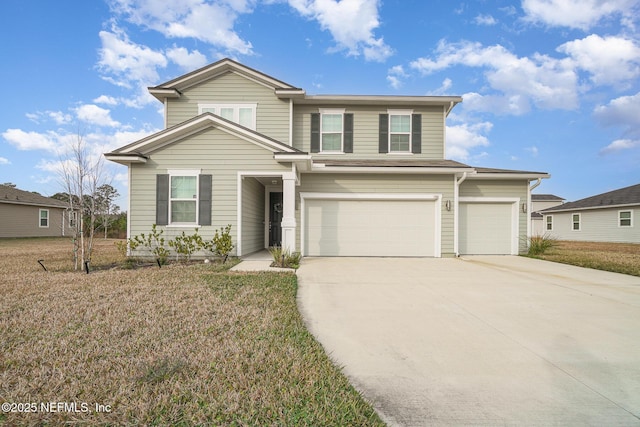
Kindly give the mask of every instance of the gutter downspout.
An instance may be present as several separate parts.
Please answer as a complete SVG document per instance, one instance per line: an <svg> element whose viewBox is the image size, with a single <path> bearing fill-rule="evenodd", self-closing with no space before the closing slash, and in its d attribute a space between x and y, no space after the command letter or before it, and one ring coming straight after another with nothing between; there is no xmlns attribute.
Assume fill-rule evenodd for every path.
<svg viewBox="0 0 640 427"><path fill-rule="evenodd" d="M460 256L459 251L459 231L458 233L459 218L458 214L459 208L459 188L460 184L466 180L467 176L467 172L463 172L461 177L455 181L454 190L454 248L455 256L458 257ZM455 180L455 174L454 177Z"/></svg>
<svg viewBox="0 0 640 427"><path fill-rule="evenodd" d="M531 234L531 228L532 224L531 213L532 206L531 197L531 192L537 187L541 184L541 178L537 178L537 182L528 188L527 201L527 211L526 215L528 215L527 222L527 248L528 250Z"/></svg>

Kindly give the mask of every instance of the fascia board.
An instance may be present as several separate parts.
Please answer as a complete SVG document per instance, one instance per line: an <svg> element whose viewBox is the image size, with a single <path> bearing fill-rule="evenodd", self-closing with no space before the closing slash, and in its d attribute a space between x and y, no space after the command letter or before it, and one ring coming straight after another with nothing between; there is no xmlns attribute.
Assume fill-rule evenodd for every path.
<svg viewBox="0 0 640 427"><path fill-rule="evenodd" d="M536 179L541 178L543 179L550 178L550 174L544 173L481 173L476 173L478 174L469 175L467 179L471 180L492 179Z"/></svg>
<svg viewBox="0 0 640 427"><path fill-rule="evenodd" d="M619 208L627 208L636 207L640 208L640 203L633 203L629 204L625 204L607 205L588 207L571 208L563 209L558 209L554 208L546 209L539 212L544 215L554 213L562 213L579 211L592 210L614 209Z"/></svg>
<svg viewBox="0 0 640 427"><path fill-rule="evenodd" d="M421 167L341 167L325 166L321 164L314 164L312 167L311 172L324 173L365 173L398 174L454 174L473 171L473 169L469 168L449 168L431 167L427 168Z"/></svg>

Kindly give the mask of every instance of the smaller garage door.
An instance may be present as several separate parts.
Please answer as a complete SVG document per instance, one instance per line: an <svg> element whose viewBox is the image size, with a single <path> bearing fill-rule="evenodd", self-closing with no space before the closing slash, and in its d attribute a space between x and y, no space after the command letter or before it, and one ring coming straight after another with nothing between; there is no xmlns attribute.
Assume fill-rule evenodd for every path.
<svg viewBox="0 0 640 427"><path fill-rule="evenodd" d="M436 200L397 200L329 199L315 198L311 197L305 201L304 218L304 254L311 256L439 256L439 241L436 229Z"/></svg>
<svg viewBox="0 0 640 427"><path fill-rule="evenodd" d="M494 203L460 202L459 207L459 252L463 255L490 255L494 254L503 255L514 254L514 203Z"/></svg>

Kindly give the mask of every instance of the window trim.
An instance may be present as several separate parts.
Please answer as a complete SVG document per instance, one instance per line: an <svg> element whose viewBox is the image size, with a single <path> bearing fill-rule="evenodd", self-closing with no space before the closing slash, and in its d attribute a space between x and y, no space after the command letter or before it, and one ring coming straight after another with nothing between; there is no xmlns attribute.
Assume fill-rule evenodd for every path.
<svg viewBox="0 0 640 427"><path fill-rule="evenodd" d="M68 227L73 228L77 227L77 211L75 210L67 210L67 213Z"/></svg>
<svg viewBox="0 0 640 427"><path fill-rule="evenodd" d="M634 226L633 223L633 209L626 209L622 210L618 210L618 227L621 228L631 228ZM621 217L621 213L625 213L623 212L628 212L631 216L627 219L624 220L629 220L629 225L622 225L621 222L623 220Z"/></svg>
<svg viewBox="0 0 640 427"><path fill-rule="evenodd" d="M319 153L326 154L344 154L344 120L345 108L341 109L319 109L320 117L320 146ZM325 115L340 115L341 117L340 143L340 150L324 150L324 143L323 136L325 132L323 132L323 120ZM326 132L328 134L336 134L339 132Z"/></svg>
<svg viewBox="0 0 640 427"><path fill-rule="evenodd" d="M200 193L199 195L200 187L200 179L201 169L190 169L186 170L168 170L167 173L169 175L168 214L167 227L182 227L186 226L193 227L199 227L199 213ZM171 186L173 177L192 177L196 176L196 182L195 186L196 194L196 199L172 198L171 195ZM195 201L195 222L172 222L172 209L174 201Z"/></svg>
<svg viewBox="0 0 640 427"><path fill-rule="evenodd" d="M546 215L545 218L545 231L553 231L553 215Z"/></svg>
<svg viewBox="0 0 640 427"><path fill-rule="evenodd" d="M388 150L387 154L413 154L412 147L413 119L414 110L401 110L387 109L388 119ZM409 116L409 132L392 132L391 124L391 120L392 116ZM408 135L409 139L408 149L402 151L392 150L391 145L391 138L393 134L398 135Z"/></svg>
<svg viewBox="0 0 640 427"><path fill-rule="evenodd" d="M49 228L50 224L50 214L49 209L44 209L40 208L39 211L38 218L38 222L39 228ZM42 225L42 219L46 219L46 225ZM46 218L41 217L43 212L46 212Z"/></svg>
<svg viewBox="0 0 640 427"><path fill-rule="evenodd" d="M222 108L230 108L234 110L234 116L232 121L241 126L243 126L256 131L257 121L257 103L210 103L198 103L198 115L203 114L206 110L211 109L216 110L212 113L222 117L219 113ZM252 108L252 121L251 126L247 126L240 124L240 108Z"/></svg>
<svg viewBox="0 0 640 427"><path fill-rule="evenodd" d="M581 217L581 213L572 213L571 216L571 230L574 231L581 231L581 223L582 225ZM574 226L576 223L576 221L574 221L574 216L577 215L578 217L577 223L579 228L575 229Z"/></svg>

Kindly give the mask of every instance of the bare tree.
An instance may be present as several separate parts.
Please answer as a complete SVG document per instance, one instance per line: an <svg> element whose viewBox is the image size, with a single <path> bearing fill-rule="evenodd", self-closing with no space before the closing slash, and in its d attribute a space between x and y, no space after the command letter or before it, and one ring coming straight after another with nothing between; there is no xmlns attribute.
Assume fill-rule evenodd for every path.
<svg viewBox="0 0 640 427"><path fill-rule="evenodd" d="M71 143L65 156L61 160L61 177L65 191L69 196L68 203L70 212L77 212L76 227L73 227L73 236L74 270L79 268L78 262L85 266L90 262L93 249L93 239L96 226L96 196L98 189L104 182L104 160L102 156L92 156L82 135L79 131L75 140Z"/></svg>

